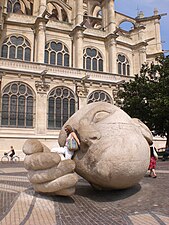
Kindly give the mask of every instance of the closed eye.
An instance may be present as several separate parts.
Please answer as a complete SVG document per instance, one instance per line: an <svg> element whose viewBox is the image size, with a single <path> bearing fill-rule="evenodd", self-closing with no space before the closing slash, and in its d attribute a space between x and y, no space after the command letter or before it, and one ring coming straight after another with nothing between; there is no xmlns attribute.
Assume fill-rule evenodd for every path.
<svg viewBox="0 0 169 225"><path fill-rule="evenodd" d="M99 122L106 118L110 115L110 113L106 111L100 111L102 112L98 112L94 115L93 120L92 122L95 123Z"/></svg>

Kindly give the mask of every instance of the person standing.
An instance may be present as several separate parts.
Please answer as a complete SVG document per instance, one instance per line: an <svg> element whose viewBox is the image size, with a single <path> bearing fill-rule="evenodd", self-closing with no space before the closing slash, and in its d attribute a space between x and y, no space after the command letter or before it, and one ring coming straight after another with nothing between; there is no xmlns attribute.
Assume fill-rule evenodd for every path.
<svg viewBox="0 0 169 225"><path fill-rule="evenodd" d="M51 152L57 152L59 154L63 154L64 156L64 158L62 157L60 158L64 159L71 159L74 153L74 152L72 149L71 152L68 146L68 142L70 139L74 139L77 143L79 147L80 146L80 142L79 139L73 129L70 125L66 125L65 128L65 130L67 134L66 142L64 147L53 147L51 150Z"/></svg>

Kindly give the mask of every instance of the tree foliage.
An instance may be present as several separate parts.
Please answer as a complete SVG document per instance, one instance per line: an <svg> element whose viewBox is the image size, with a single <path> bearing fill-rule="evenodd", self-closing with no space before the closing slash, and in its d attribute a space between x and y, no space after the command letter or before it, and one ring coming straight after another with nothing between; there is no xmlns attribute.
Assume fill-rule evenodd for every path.
<svg viewBox="0 0 169 225"><path fill-rule="evenodd" d="M144 122L152 131L155 135L159 135L167 138L167 146L169 146L169 56L162 56L156 59L156 63L151 63L151 65L147 64L142 65L142 67L140 71L140 75L136 75L134 79L127 82L123 84L123 88L118 91L117 97L119 106L132 117L138 118Z"/></svg>

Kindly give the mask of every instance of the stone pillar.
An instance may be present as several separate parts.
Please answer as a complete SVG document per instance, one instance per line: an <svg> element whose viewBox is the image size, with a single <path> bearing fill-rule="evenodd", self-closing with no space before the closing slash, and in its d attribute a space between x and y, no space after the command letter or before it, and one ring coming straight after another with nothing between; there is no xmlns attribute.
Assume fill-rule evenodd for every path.
<svg viewBox="0 0 169 225"><path fill-rule="evenodd" d="M40 5L39 7L40 1L39 0L37 1L38 0L34 1L33 6L33 16L38 16L39 15L39 11Z"/></svg>
<svg viewBox="0 0 169 225"><path fill-rule="evenodd" d="M104 29L110 33L113 33L114 32L116 28L115 19L114 3L114 0L106 0L108 1L103 1L102 4L102 13L103 25Z"/></svg>
<svg viewBox="0 0 169 225"><path fill-rule="evenodd" d="M144 41L144 30L142 29L141 28L138 32L138 39L140 42Z"/></svg>
<svg viewBox="0 0 169 225"><path fill-rule="evenodd" d="M87 96L89 91L87 85L86 86L85 82L80 83L82 84L76 84L76 93L79 99L79 109L86 105L87 103Z"/></svg>
<svg viewBox="0 0 169 225"><path fill-rule="evenodd" d="M107 12L106 7L106 1L102 1L101 7L102 13L102 26L105 31L107 30L107 21L106 10Z"/></svg>
<svg viewBox="0 0 169 225"><path fill-rule="evenodd" d="M40 81L36 81L35 86L37 91L36 106L36 133L39 135L44 135L46 134L47 126L47 91L48 91L50 86L48 82L46 82L44 76L42 76Z"/></svg>
<svg viewBox="0 0 169 225"><path fill-rule="evenodd" d="M111 34L107 36L107 40L108 56L108 67L109 71L108 72L115 74L117 74L117 52L116 47L117 49L116 42L116 38L119 36Z"/></svg>
<svg viewBox="0 0 169 225"><path fill-rule="evenodd" d="M36 29L35 36L35 46L36 52L35 57L35 61L40 63L44 63L44 55L45 45L46 37L45 33L46 29L46 24L48 20L43 18L38 18L35 24L35 31Z"/></svg>
<svg viewBox="0 0 169 225"><path fill-rule="evenodd" d="M3 11L5 13L7 13L7 4L8 0L2 0L2 3L0 3L4 6Z"/></svg>
<svg viewBox="0 0 169 225"><path fill-rule="evenodd" d="M83 0L75 0L75 5L76 9L75 14L75 25L78 25L83 22Z"/></svg>
<svg viewBox="0 0 169 225"><path fill-rule="evenodd" d="M141 69L141 65L145 63L146 61L146 48L144 45L139 51L139 55L140 67Z"/></svg>
<svg viewBox="0 0 169 225"><path fill-rule="evenodd" d="M47 110L46 112L47 106L47 95L44 93L39 93L37 94L36 103L36 109L37 107L36 116L36 132L38 135L42 135L44 134L45 136L47 121ZM43 108L43 112L42 114L42 110Z"/></svg>
<svg viewBox="0 0 169 225"><path fill-rule="evenodd" d="M7 13L7 0L1 0L0 3L0 38L1 38L2 33L4 25L4 21Z"/></svg>
<svg viewBox="0 0 169 225"><path fill-rule="evenodd" d="M115 19L114 2L114 0L108 0L107 10L108 18L108 29L109 33L113 33L114 32L116 28Z"/></svg>
<svg viewBox="0 0 169 225"><path fill-rule="evenodd" d="M0 31L2 29L3 21L3 15L2 17L3 13L3 3L0 2Z"/></svg>
<svg viewBox="0 0 169 225"><path fill-rule="evenodd" d="M91 14L92 10L92 7L93 5L91 1L87 1L87 5L88 15L89 16L93 15Z"/></svg>
<svg viewBox="0 0 169 225"><path fill-rule="evenodd" d="M74 57L75 55L73 65L74 67L83 69L83 33L86 28L80 26L76 26L72 32L71 31L70 35L73 39L73 46L74 54L73 53Z"/></svg>
<svg viewBox="0 0 169 225"><path fill-rule="evenodd" d="M160 32L160 21L158 17L157 20L156 18L154 23L155 27L155 31L156 43L156 51L158 52L162 51L161 39ZM158 16L158 9L154 9L154 16Z"/></svg>
<svg viewBox="0 0 169 225"><path fill-rule="evenodd" d="M46 9L47 0L39 0L39 11L38 15L42 15L43 13ZM34 2L35 2L35 1L34 0Z"/></svg>

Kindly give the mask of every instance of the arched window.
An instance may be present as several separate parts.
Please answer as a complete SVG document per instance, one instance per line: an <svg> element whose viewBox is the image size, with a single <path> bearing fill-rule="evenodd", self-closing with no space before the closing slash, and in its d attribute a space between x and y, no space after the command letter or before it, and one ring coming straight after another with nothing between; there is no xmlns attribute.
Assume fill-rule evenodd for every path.
<svg viewBox="0 0 169 225"><path fill-rule="evenodd" d="M103 61L101 53L97 50L93 48L87 48L83 50L83 68L85 69L99 71L103 71Z"/></svg>
<svg viewBox="0 0 169 225"><path fill-rule="evenodd" d="M8 0L7 5L7 12L10 13L21 13L21 8L20 1L18 0Z"/></svg>
<svg viewBox="0 0 169 225"><path fill-rule="evenodd" d="M24 37L20 36L11 36L7 38L3 41L1 52L1 57L14 59L18 59L26 61L30 61L31 57L31 49L30 44Z"/></svg>
<svg viewBox="0 0 169 225"><path fill-rule="evenodd" d="M67 47L63 44L60 42L52 41L48 43L45 46L45 63L50 64L64 66L69 66L69 52Z"/></svg>
<svg viewBox="0 0 169 225"><path fill-rule="evenodd" d="M48 128L59 129L61 128L71 115L72 116L75 112L75 96L73 92L74 91L72 91L66 87L57 87L50 92L48 99Z"/></svg>
<svg viewBox="0 0 169 225"><path fill-rule="evenodd" d="M33 127L33 106L34 100L32 91L29 86L19 81L17 82L13 82L7 85L4 90L2 94L2 107L1 124L2 126L13 127L24 127L28 128Z"/></svg>
<svg viewBox="0 0 169 225"><path fill-rule="evenodd" d="M88 99L87 104L94 102L98 102L100 101L105 102L112 103L112 100L109 94L108 95L105 91L99 90L95 90L97 91L93 91L89 96Z"/></svg>
<svg viewBox="0 0 169 225"><path fill-rule="evenodd" d="M123 55L121 54L119 54L117 59L118 69L118 74L125 75L130 75L130 67L128 59Z"/></svg>

